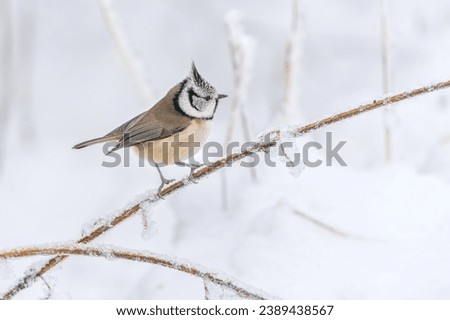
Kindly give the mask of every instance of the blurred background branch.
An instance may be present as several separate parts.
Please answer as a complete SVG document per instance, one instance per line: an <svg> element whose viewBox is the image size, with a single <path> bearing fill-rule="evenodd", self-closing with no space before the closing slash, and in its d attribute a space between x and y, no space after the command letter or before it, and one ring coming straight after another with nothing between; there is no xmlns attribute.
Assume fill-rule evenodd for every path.
<svg viewBox="0 0 450 320"><path fill-rule="evenodd" d="M11 117L12 97L13 62L13 57L12 53L13 45L13 29L11 16L12 12L9 0L2 0L0 3L0 136L5 139L7 132L7 128ZM6 144L4 143L0 143L0 169L1 171Z"/></svg>
<svg viewBox="0 0 450 320"><path fill-rule="evenodd" d="M381 77L382 91L383 95L387 95L391 91L390 77L390 65L389 26L388 19L389 15L388 0L379 0L380 6L380 28L381 60ZM384 156L386 162L391 162L393 149L392 141L392 124L395 111L387 107L384 111Z"/></svg>
<svg viewBox="0 0 450 320"><path fill-rule="evenodd" d="M245 141L250 141L251 137L249 123L249 118L246 110L248 102L248 86L251 76L252 61L256 58L254 57L255 45L255 40L248 34L244 30L242 23L243 15L236 11L231 11L225 15L225 26L232 65L234 84L234 91L232 103L227 126L225 141L225 145L229 145L235 136L235 129L239 117ZM224 170L222 173L222 206L225 211L229 209L228 185L226 173ZM257 177L256 168L251 168L250 172L253 183L257 181Z"/></svg>
<svg viewBox="0 0 450 320"><path fill-rule="evenodd" d="M300 24L301 20L300 15L299 0L291 0L291 23L289 36L287 42L284 63L284 86L283 103L282 116L283 122L290 121L302 121L301 113L299 110L301 107L299 103L299 93L300 89L299 76L299 72L301 59L300 55L301 51L301 35Z"/></svg>
<svg viewBox="0 0 450 320"><path fill-rule="evenodd" d="M16 2L18 20L17 25L16 52L15 56L13 81L15 90L15 101L19 109L20 120L19 133L22 142L27 146L35 139L36 129L36 124L33 97L33 85L38 27L38 2L34 0L25 2Z"/></svg>
<svg viewBox="0 0 450 320"><path fill-rule="evenodd" d="M112 37L117 48L137 87L145 105L150 105L155 102L151 86L147 78L144 73L141 62L135 54L134 54L128 41L122 26L117 17L110 0L98 0L105 25Z"/></svg>

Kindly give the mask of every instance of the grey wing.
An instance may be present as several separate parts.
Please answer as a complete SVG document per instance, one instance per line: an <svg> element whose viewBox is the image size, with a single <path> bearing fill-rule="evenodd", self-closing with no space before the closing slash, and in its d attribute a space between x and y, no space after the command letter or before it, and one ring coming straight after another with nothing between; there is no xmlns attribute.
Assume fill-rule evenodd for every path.
<svg viewBox="0 0 450 320"><path fill-rule="evenodd" d="M130 127L135 123L147 113L147 111L140 114L128 121L123 124L107 134L107 135L104 136L115 136L121 134L122 134Z"/></svg>
<svg viewBox="0 0 450 320"><path fill-rule="evenodd" d="M124 124L120 127L111 132L111 134L121 134L121 138L118 142L109 152L110 153L119 149L134 146L143 143L156 140L163 139L177 133L181 131L187 127L187 125L183 125L169 128L164 128L162 124L158 121L141 121L141 115L137 117Z"/></svg>

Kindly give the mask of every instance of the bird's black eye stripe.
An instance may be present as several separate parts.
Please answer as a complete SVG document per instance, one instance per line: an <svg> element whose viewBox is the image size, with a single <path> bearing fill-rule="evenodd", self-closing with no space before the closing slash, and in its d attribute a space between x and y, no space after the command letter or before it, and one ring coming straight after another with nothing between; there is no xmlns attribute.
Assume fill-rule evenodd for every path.
<svg viewBox="0 0 450 320"><path fill-rule="evenodd" d="M193 89L191 89L188 91L189 97L189 101L192 107L194 107L196 110L201 111L194 105L193 100L193 96L194 96L198 98L205 99L207 101L211 100L210 99L210 97L205 98L200 96L199 95L195 93Z"/></svg>
<svg viewBox="0 0 450 320"><path fill-rule="evenodd" d="M191 106L197 110L197 111L201 111L194 105L193 100L193 96L197 96L195 97L200 98L200 96L196 94L193 90L194 89L190 89L188 93L189 95L189 99Z"/></svg>

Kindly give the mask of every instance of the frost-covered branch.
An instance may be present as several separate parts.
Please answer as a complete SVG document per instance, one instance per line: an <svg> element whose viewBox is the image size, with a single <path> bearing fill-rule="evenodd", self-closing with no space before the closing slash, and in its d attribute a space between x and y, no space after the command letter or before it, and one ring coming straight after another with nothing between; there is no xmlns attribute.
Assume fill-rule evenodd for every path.
<svg viewBox="0 0 450 320"><path fill-rule="evenodd" d="M361 114L366 112L390 105L422 95L450 87L450 80L446 81L390 96L351 109L316 121L304 126L291 126L286 130L293 136L297 137L327 126ZM107 223L102 224L79 239L76 243L83 244L87 244L127 219L133 216L140 211L142 205L156 204L164 197L169 196L191 184L190 180L186 178L177 181L171 184L162 190L160 196L152 194L135 204L125 209L119 214L108 219ZM234 153L216 161L206 166L200 168L193 173L193 179L198 180L202 179L219 170L245 158L250 155L260 152L266 151L270 148L277 145L277 141L273 139L267 142L263 141L255 144L240 152ZM43 267L38 270L28 270L25 276L16 283L16 285L2 296L3 299L11 299L19 292L28 287L39 277L68 257L63 255L54 257L48 260ZM277 129L265 134L280 136L281 130Z"/></svg>
<svg viewBox="0 0 450 320"><path fill-rule="evenodd" d="M298 73L301 47L300 26L299 0L292 0L291 19L291 25L289 38L287 42L286 49L284 71L284 83L283 114L283 120L288 121L294 119L298 120L300 112L298 110Z"/></svg>
<svg viewBox="0 0 450 320"><path fill-rule="evenodd" d="M243 112L247 102L247 98L248 84L250 76L250 70L252 63L254 52L254 47L255 43L254 39L245 32L242 25L242 15L235 11L230 11L225 17L225 26L229 45L234 77L234 89L235 93L233 97L226 139L226 144L232 140L234 128L237 121L238 114L247 121L245 112ZM243 128L245 139L250 139L250 133L248 129L248 125L243 125Z"/></svg>
<svg viewBox="0 0 450 320"><path fill-rule="evenodd" d="M388 94L390 90L390 61L389 57L388 16L388 7L387 0L379 0L380 4L380 17L381 51L381 67L382 89L384 95ZM395 112L389 108L386 107L384 117L384 135L385 157L385 161L388 162L392 159L392 117L394 116L393 112Z"/></svg>
<svg viewBox="0 0 450 320"><path fill-rule="evenodd" d="M138 58L133 53L120 24L112 7L110 0L99 0L100 9L105 23L114 40L115 43L124 61L137 85L138 89L146 104L150 104L155 101L149 83L142 70L141 64Z"/></svg>
<svg viewBox="0 0 450 320"><path fill-rule="evenodd" d="M39 246L9 250L9 251L0 252L0 259L7 259L40 255L63 255L67 256L72 255L103 257L107 259L121 259L141 262L153 264L180 271L194 276L231 290L236 294L242 298L249 299L264 300L268 298L267 294L250 289L246 289L243 285L218 274L207 270L206 268L183 261L179 261L176 259L153 253L133 251L121 249L105 246L97 247L82 245L52 245L48 246Z"/></svg>
<svg viewBox="0 0 450 320"><path fill-rule="evenodd" d="M254 50L255 42L253 38L245 32L242 23L242 14L236 11L229 11L225 17L225 27L229 46L234 78L234 92L225 140L225 145L227 145L232 141L238 117L240 117L244 138L249 142L251 138L248 117L245 109L247 102L248 85L250 76L250 70L254 54ZM228 206L227 185L226 175L223 171L222 180L222 196L223 206L226 211ZM257 180L255 167L250 170L253 181Z"/></svg>

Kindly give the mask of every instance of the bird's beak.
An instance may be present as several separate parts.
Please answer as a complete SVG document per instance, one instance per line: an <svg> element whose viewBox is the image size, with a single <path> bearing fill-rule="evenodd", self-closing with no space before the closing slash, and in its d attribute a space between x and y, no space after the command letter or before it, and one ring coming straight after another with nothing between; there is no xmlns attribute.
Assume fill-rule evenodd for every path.
<svg viewBox="0 0 450 320"><path fill-rule="evenodd" d="M224 94L219 94L218 99L222 99L228 97L228 95Z"/></svg>

